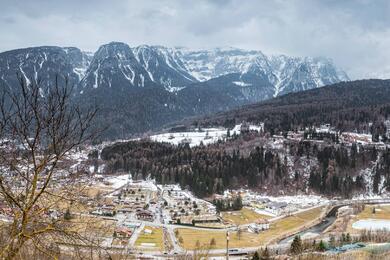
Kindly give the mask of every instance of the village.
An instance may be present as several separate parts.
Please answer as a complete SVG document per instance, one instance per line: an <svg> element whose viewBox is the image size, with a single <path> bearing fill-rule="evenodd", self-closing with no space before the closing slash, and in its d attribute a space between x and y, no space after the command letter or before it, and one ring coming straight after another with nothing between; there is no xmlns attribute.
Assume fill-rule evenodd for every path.
<svg viewBox="0 0 390 260"><path fill-rule="evenodd" d="M328 205L329 201L318 196L305 196L267 197L247 190L227 191L224 195L214 197L218 199L229 200L240 197L244 206L238 211L230 211L218 212L215 205L209 201L197 198L189 191L181 189L178 185L160 185L151 180L132 180L131 174L106 177L97 174L91 187L100 189L101 193L99 197L100 203L94 203L94 207L87 213L100 219L112 221L114 226L112 236L106 236L104 244L121 248L130 248L137 251L169 252L177 247L179 252L184 251L182 247L187 235L180 235L184 231L191 231L200 232L212 230L218 232L230 230L234 233L241 232L243 238L248 234L255 235L270 229L270 220L292 215L297 212L308 210ZM96 198L90 200L95 202Z"/></svg>
<svg viewBox="0 0 390 260"><path fill-rule="evenodd" d="M230 246L242 252L249 252L267 245L280 245L281 241L291 241L291 236L322 223L336 205L344 205L339 211L337 217L325 228L315 234L311 232L307 237L329 239L329 234L323 236L322 231L356 233L368 225L378 225L375 221L371 223L362 214L368 214L365 210L356 211L356 204L373 203L368 199L376 199L378 204L377 212L387 212L390 208L381 197L370 198L364 197L344 202L310 194L285 195L281 193L276 197L254 191L245 187L235 190L227 190L222 194L216 194L210 198L198 198L190 191L177 184L158 184L152 179L138 179L133 177L131 172L109 173L101 162L94 164L88 156L97 147L85 147L69 153L68 159L62 162L61 166L66 169L53 179L56 187L61 187L68 182L67 177L78 173L77 185L84 188L81 196L83 207L65 206L46 213L54 219L61 217L65 211L71 221L83 221L95 224L83 230L92 233L102 246L137 254L172 255L206 248L217 255L224 251L227 234L230 234ZM379 149L385 149L388 145L380 141L374 142L370 134L338 133L328 123L314 129L310 129L271 136L264 145L277 150L282 150L285 142L304 139L316 142L325 142L337 134L338 142L345 145L357 144L362 147L373 146ZM149 137L153 141L179 144L187 143L192 146L209 144L233 135L251 131L261 134L264 130L264 124L251 124L243 123L231 129L213 128L198 130L191 132L177 132L161 134ZM231 204L239 200L239 207L220 211L215 201ZM9 221L10 209L3 204L0 209L2 221Z"/></svg>

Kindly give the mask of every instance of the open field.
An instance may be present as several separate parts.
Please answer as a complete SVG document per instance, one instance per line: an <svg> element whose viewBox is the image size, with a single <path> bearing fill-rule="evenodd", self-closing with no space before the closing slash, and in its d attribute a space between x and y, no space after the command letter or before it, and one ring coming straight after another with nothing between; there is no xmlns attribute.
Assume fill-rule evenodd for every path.
<svg viewBox="0 0 390 260"><path fill-rule="evenodd" d="M241 232L241 237L237 236L237 232L231 232L230 237L229 247L233 248L236 247L249 247L262 246L283 235L299 229L309 224L321 215L323 207L319 207L317 208L302 212L292 216L289 216L271 223L270 229L256 234L245 231L247 230ZM181 228L177 229L178 234L177 235L178 241L182 240L181 246L187 250L196 249L197 243L203 247L209 245L212 238L214 238L216 243L212 248L224 248L226 245L226 232L220 231L196 230L192 229Z"/></svg>
<svg viewBox="0 0 390 260"><path fill-rule="evenodd" d="M311 222L320 217L325 207L318 207L316 208L301 212L297 214L290 216L284 218L271 223L270 229L263 232L260 234L265 236L264 239L268 244L272 240L277 238L282 235L287 234L300 229L307 226L310 226Z"/></svg>
<svg viewBox="0 0 390 260"><path fill-rule="evenodd" d="M162 251L164 249L163 238L163 233L162 228L153 227L149 226L145 226L143 230L141 232L135 243L135 246L144 248L145 249L147 247L143 247L142 244L145 243L155 244L155 246L151 246L147 248L146 250L149 248L152 250L156 250L157 249ZM152 231L152 233L150 234L143 232L147 229Z"/></svg>
<svg viewBox="0 0 390 260"><path fill-rule="evenodd" d="M259 219L270 219L271 217L266 215L260 214L257 213L250 209L244 207L242 209L238 211L234 211L222 212L222 216L223 220L235 225L241 225L245 224L252 223Z"/></svg>
<svg viewBox="0 0 390 260"><path fill-rule="evenodd" d="M91 216L76 216L70 220L71 225L72 223L71 229L72 231L76 231L81 234L86 234L103 237L111 237L113 234L115 229L116 223L115 221Z"/></svg>
<svg viewBox="0 0 390 260"><path fill-rule="evenodd" d="M365 219L390 219L390 205L365 205L365 208L361 213L357 214L356 219L355 217L356 220ZM373 213L373 208L375 208L375 213Z"/></svg>
<svg viewBox="0 0 390 260"><path fill-rule="evenodd" d="M390 220L390 205L365 205L365 206L364 210L355 216L352 217L348 223L347 232L352 233L358 233L361 231L360 230L352 228L352 224L360 220L374 219L381 220ZM372 212L375 207L375 213Z"/></svg>
<svg viewBox="0 0 390 260"><path fill-rule="evenodd" d="M180 238L182 238L181 246L186 249L190 250L197 249L197 244L202 248L210 247L210 249L226 248L226 231L209 231L189 229L183 228L179 228L177 237L181 243ZM242 231L240 238L237 234L237 232L230 232L230 236L229 247L246 247L257 246L261 244L261 237L257 234ZM211 247L210 243L213 237L215 241L215 245Z"/></svg>

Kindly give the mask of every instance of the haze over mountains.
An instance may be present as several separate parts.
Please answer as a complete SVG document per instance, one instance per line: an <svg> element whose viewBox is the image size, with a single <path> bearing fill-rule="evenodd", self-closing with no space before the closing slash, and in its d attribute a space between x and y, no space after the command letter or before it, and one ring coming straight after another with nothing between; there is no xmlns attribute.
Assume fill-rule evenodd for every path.
<svg viewBox="0 0 390 260"><path fill-rule="evenodd" d="M112 42L102 46L94 53L84 52L77 48L48 46L20 49L0 53L0 85L12 87L16 83L17 73L29 83L43 78L43 84L53 84L57 74L68 77L70 84L75 86L75 100L83 105L96 105L102 109L97 124L108 124L107 137L123 137L130 133L138 133L157 128L167 123L188 116L202 115L220 111L225 111L238 106L260 101L292 92L297 92L343 81L349 81L348 76L328 59L319 57L309 57L301 58L282 55L276 56L267 56L258 51L229 48L219 48L207 50L192 50L185 48L169 48L161 46L151 46L143 45L132 48L124 43Z"/></svg>

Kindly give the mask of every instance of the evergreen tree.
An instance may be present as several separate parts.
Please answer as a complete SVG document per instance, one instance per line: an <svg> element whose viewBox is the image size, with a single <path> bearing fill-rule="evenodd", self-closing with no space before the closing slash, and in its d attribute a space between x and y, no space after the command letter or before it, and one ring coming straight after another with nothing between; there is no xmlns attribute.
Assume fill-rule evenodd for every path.
<svg viewBox="0 0 390 260"><path fill-rule="evenodd" d="M326 250L327 248L327 247L323 240L319 240L321 241L319 242L317 250L322 252Z"/></svg>
<svg viewBox="0 0 390 260"><path fill-rule="evenodd" d="M255 252L251 259L254 260L260 260L260 258L258 252Z"/></svg>
<svg viewBox="0 0 390 260"><path fill-rule="evenodd" d="M259 259L264 260L269 260L270 258L270 254L268 248L269 247L265 247L265 249L263 249L261 253L261 258Z"/></svg>
<svg viewBox="0 0 390 260"><path fill-rule="evenodd" d="M296 237L295 235L293 242L291 244L290 248L290 252L293 254L299 254L303 251L303 247L301 238L298 234Z"/></svg>
<svg viewBox="0 0 390 260"><path fill-rule="evenodd" d="M70 211L70 210L68 207L64 215L64 219L66 220L70 220L72 217Z"/></svg>
<svg viewBox="0 0 390 260"><path fill-rule="evenodd" d="M352 241L351 237L349 233L347 233L346 237L346 241L347 243L351 243Z"/></svg>

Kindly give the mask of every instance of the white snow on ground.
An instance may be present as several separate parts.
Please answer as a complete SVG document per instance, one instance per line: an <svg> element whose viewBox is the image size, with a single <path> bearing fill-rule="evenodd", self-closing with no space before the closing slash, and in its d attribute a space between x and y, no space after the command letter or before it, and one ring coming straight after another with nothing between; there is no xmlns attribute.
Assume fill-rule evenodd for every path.
<svg viewBox="0 0 390 260"><path fill-rule="evenodd" d="M261 215L271 216L272 217L276 217L277 215L270 212L266 210L260 209L258 209L254 208L253 210L257 213Z"/></svg>
<svg viewBox="0 0 390 260"><path fill-rule="evenodd" d="M366 185L366 192L357 196L354 196L353 199L380 199L386 197L388 197L388 193L384 191L385 177L383 176L382 175L378 185L378 190L380 194L375 194L373 190L373 179L375 172L375 170L380 159L380 155L378 155L378 157L376 161L370 167L361 170L359 176L360 174L363 178Z"/></svg>
<svg viewBox="0 0 390 260"><path fill-rule="evenodd" d="M364 193L366 194L361 194L353 197L352 200L368 200L366 199L373 200L378 200L385 199L389 197L389 194L387 193L378 194L368 193Z"/></svg>
<svg viewBox="0 0 390 260"><path fill-rule="evenodd" d="M120 188L125 185L130 183L139 187L154 191L157 191L158 189L156 185L154 180L149 179L140 181L134 182L129 174L122 174L124 175L113 176L105 178L104 181L110 183L111 187L111 188L116 189ZM102 177L105 175L96 174L95 177Z"/></svg>
<svg viewBox="0 0 390 260"><path fill-rule="evenodd" d="M281 150L285 149L283 147L284 139L282 137L274 136L272 141L272 138L271 141L265 144L265 148L267 148L275 150Z"/></svg>
<svg viewBox="0 0 390 260"><path fill-rule="evenodd" d="M204 128L200 131L176 132L159 134L150 136L150 140L158 142L165 142L177 145L184 143L189 143L190 147L198 146L202 143L206 145L216 142L220 140L224 140L227 136L228 129L220 127L221 128ZM239 135L241 131L241 123L230 129L230 135L235 135L233 134ZM259 132L263 130L263 126L257 125L249 125L249 130Z"/></svg>
<svg viewBox="0 0 390 260"><path fill-rule="evenodd" d="M232 129L231 130L231 134L235 134L239 135L241 131L241 124L237 124L239 125L234 125L236 126Z"/></svg>
<svg viewBox="0 0 390 260"><path fill-rule="evenodd" d="M264 125L259 126L257 125L250 125L249 128L250 131L255 131L260 132L264 130Z"/></svg>
<svg viewBox="0 0 390 260"><path fill-rule="evenodd" d="M95 167L93 166L89 166L89 172L92 174L94 171Z"/></svg>
<svg viewBox="0 0 390 260"><path fill-rule="evenodd" d="M202 143L205 145L219 141L217 140L222 140L226 137L227 133L226 129L220 128L222 129L205 129L201 131L193 132L187 132L167 133L155 135L151 136L150 139L157 142L165 142L170 143L176 145L183 143L188 143L191 147L200 145Z"/></svg>
<svg viewBox="0 0 390 260"><path fill-rule="evenodd" d="M66 158L74 162L75 162L71 167L70 165L70 169L77 169L80 165L81 167L82 163L88 160L88 151L86 150L72 150L66 154ZM93 171L91 172L90 170L91 174Z"/></svg>
<svg viewBox="0 0 390 260"><path fill-rule="evenodd" d="M352 226L354 229L358 229L377 230L381 230L385 229L390 230L390 220L374 219L363 219L365 220L360 220L353 223Z"/></svg>
<svg viewBox="0 0 390 260"><path fill-rule="evenodd" d="M156 183L155 185L155 180L148 179L148 180L137 182L136 184L141 187L149 190L156 191L158 190Z"/></svg>
<svg viewBox="0 0 390 260"><path fill-rule="evenodd" d="M228 128L205 128L200 131L176 132L159 134L150 136L150 140L158 142L165 142L177 145L184 143L188 143L192 147L200 145L202 143L206 145L217 142L219 140L224 140L227 136ZM240 135L241 125L240 123L233 128L229 130L231 135L235 134ZM253 131L258 131L258 132L262 130L262 126L250 125L249 129Z"/></svg>
<svg viewBox="0 0 390 260"><path fill-rule="evenodd" d="M117 189L125 185L130 181L129 176L129 174L124 174L126 175L121 175L107 178L106 180L111 184L112 188Z"/></svg>
<svg viewBox="0 0 390 260"><path fill-rule="evenodd" d="M88 151L83 150L79 151L74 151L74 150L70 152L66 155L67 157L68 158L75 161L83 160L87 160L88 158Z"/></svg>
<svg viewBox="0 0 390 260"><path fill-rule="evenodd" d="M329 202L330 201L326 198L320 196L314 195L297 195L295 196L280 196L278 197L264 196L272 201L279 202L285 202L288 204L292 204L299 205L303 208L309 207L312 206L324 204Z"/></svg>
<svg viewBox="0 0 390 260"><path fill-rule="evenodd" d="M233 81L232 83L238 86L244 87L249 86L253 85L252 84L246 83L242 81Z"/></svg>

